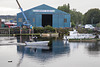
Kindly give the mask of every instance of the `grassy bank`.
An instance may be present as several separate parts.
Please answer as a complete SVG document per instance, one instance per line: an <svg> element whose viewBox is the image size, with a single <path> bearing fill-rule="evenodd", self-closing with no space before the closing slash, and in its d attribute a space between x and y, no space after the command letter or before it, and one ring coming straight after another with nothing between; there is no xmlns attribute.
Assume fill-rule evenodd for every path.
<svg viewBox="0 0 100 67"><path fill-rule="evenodd" d="M100 41L100 39L94 39L96 38L92 39L69 39L69 42L91 42Z"/></svg>
<svg viewBox="0 0 100 67"><path fill-rule="evenodd" d="M13 36L13 34L8 35L10 34L0 34L0 36Z"/></svg>
<svg viewBox="0 0 100 67"><path fill-rule="evenodd" d="M39 35L40 37L40 33L36 33L32 34L0 34L0 36L20 36L20 35L24 36L27 35L25 36L33 35L37 35L38 36Z"/></svg>
<svg viewBox="0 0 100 67"><path fill-rule="evenodd" d="M34 36L35 35L40 36L40 33L36 33L32 34L14 34L12 35L18 36L23 35L21 36L28 35L33 35Z"/></svg>

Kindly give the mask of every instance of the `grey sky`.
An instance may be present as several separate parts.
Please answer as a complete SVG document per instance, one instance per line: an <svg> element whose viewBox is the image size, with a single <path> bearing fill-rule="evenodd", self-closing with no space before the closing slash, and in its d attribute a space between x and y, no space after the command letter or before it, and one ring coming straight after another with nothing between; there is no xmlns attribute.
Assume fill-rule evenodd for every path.
<svg viewBox="0 0 100 67"><path fill-rule="evenodd" d="M83 14L89 10L89 9L94 8L99 8L100 10L100 3L99 5L100 1L100 0L19 0L20 3L24 11L25 10L26 10L37 6L43 4L45 4L53 7L56 8L59 6L62 6L64 4L68 4L69 3L72 10L74 8L78 11L82 12ZM17 15L15 14L21 11L19 10L17 5L16 0L0 0L0 15Z"/></svg>

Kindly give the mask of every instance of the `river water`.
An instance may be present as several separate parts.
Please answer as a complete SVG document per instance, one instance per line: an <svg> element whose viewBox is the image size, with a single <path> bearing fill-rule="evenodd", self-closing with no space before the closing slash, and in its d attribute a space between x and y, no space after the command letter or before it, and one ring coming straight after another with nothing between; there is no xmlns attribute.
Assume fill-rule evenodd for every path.
<svg viewBox="0 0 100 67"><path fill-rule="evenodd" d="M0 45L0 67L100 67L100 42L70 42L68 43L64 40L56 38L40 38L39 40L43 39L44 40L50 40L49 47L48 45L49 49L37 48L29 47L25 46L9 45ZM17 41L20 42L20 41L23 42L26 40L30 40L26 37L17 37Z"/></svg>

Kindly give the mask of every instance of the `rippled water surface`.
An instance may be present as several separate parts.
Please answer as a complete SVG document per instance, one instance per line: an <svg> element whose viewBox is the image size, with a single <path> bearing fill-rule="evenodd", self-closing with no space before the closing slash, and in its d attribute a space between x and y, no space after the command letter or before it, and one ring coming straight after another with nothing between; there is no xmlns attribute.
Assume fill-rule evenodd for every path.
<svg viewBox="0 0 100 67"><path fill-rule="evenodd" d="M50 40L49 47L48 45L49 49L37 48L24 46L10 45L1 45L0 48L0 67L100 67L100 42L71 42L68 44L67 45L66 41L59 39L49 39L44 38L44 40ZM25 38L21 37L23 38L18 37L17 39L18 43L19 41L23 41L24 43L25 39L27 40L27 38Z"/></svg>

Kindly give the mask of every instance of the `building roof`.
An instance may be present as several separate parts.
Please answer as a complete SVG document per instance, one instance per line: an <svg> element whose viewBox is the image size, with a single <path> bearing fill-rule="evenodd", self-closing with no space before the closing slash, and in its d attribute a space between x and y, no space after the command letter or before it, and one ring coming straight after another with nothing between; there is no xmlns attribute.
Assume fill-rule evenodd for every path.
<svg viewBox="0 0 100 67"><path fill-rule="evenodd" d="M43 4L41 5L40 5L36 7L26 10L25 12L29 11L38 12L47 12L45 11L50 12L54 12L58 13L69 14L65 12L52 7L44 4ZM21 12L20 11L20 13L21 13Z"/></svg>

